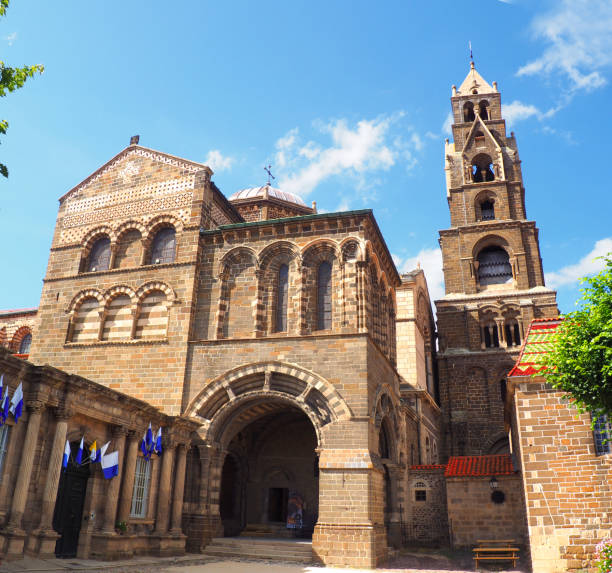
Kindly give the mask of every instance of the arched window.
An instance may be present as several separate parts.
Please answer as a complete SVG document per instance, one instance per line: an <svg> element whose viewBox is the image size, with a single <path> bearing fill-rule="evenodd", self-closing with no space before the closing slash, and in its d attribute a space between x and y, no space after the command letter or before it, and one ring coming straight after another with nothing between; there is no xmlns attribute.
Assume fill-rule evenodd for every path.
<svg viewBox="0 0 612 573"><path fill-rule="evenodd" d="M472 178L475 183L494 181L495 179L495 175L492 161L490 156L485 154L478 154L472 161Z"/></svg>
<svg viewBox="0 0 612 573"><path fill-rule="evenodd" d="M471 122L475 120L474 106L472 102L467 102L464 104L463 111L463 116L464 122Z"/></svg>
<svg viewBox="0 0 612 573"><path fill-rule="evenodd" d="M319 266L318 270L317 285L317 329L322 330L327 330L332 328L332 264L327 261L323 261Z"/></svg>
<svg viewBox="0 0 612 573"><path fill-rule="evenodd" d="M379 434L379 454L382 459L386 459L390 458L390 454L389 441L384 422L381 426Z"/></svg>
<svg viewBox="0 0 612 573"><path fill-rule="evenodd" d="M509 259L509 255L502 247L492 246L483 249L478 255L478 277L480 286L484 286L496 284L506 284L512 281L512 268Z"/></svg>
<svg viewBox="0 0 612 573"><path fill-rule="evenodd" d="M495 220L494 201L491 199L486 199L480 203L481 219L482 221L489 220Z"/></svg>
<svg viewBox="0 0 612 573"><path fill-rule="evenodd" d="M507 393L507 383L506 379L502 379L500 382L500 394L501 400L504 404L506 399Z"/></svg>
<svg viewBox="0 0 612 573"><path fill-rule="evenodd" d="M425 443L426 453L426 462L427 464L431 464L431 458L430 441L429 437L426 437Z"/></svg>
<svg viewBox="0 0 612 573"><path fill-rule="evenodd" d="M110 244L110 239L107 237L102 237L94 243L89 254L87 268L87 272L104 271L109 269L111 251Z"/></svg>
<svg viewBox="0 0 612 573"><path fill-rule="evenodd" d="M479 114L482 120L486 120L485 121L489 119L488 106L488 102L484 100L479 103Z"/></svg>
<svg viewBox="0 0 612 573"><path fill-rule="evenodd" d="M287 332L287 319L288 297L288 278L289 270L287 264L283 264L279 267L278 274L277 301L276 312L276 332Z"/></svg>
<svg viewBox="0 0 612 573"><path fill-rule="evenodd" d="M31 333L26 333L21 340L19 350L19 354L29 354L32 340L32 336Z"/></svg>
<svg viewBox="0 0 612 573"><path fill-rule="evenodd" d="M150 264L155 264L170 263L174 262L175 258L176 234L174 228L166 227L157 232L153 240L150 258Z"/></svg>
<svg viewBox="0 0 612 573"><path fill-rule="evenodd" d="M515 346L519 346L521 343L520 329L517 320L513 319L511 320L507 320L505 324L505 333L506 343L508 347Z"/></svg>

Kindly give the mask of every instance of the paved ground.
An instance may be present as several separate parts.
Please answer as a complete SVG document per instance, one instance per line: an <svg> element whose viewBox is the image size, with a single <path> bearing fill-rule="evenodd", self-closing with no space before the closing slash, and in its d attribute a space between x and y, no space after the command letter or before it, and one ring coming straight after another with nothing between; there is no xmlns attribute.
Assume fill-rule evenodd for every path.
<svg viewBox="0 0 612 573"><path fill-rule="evenodd" d="M42 560L30 558L4 563L0 567L0 573L27 573L34 572L55 573L79 572L88 573L104 572L117 573L343 573L372 573L372 570L334 568L265 561L241 560L225 560L199 555L188 555L183 557L169 558L138 557L128 561L106 562L78 559L56 559ZM457 554L450 557L434 553L405 553L378 570L377 573L474 573L474 568L469 554ZM499 569L492 566L491 570L503 570L509 573L525 573L526 569L522 568L511 572L500 565Z"/></svg>

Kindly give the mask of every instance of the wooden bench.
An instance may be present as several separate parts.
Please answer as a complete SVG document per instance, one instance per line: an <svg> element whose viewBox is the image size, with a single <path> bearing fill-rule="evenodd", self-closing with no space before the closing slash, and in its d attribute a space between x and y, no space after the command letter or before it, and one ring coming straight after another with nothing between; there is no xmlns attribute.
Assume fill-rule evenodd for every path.
<svg viewBox="0 0 612 573"><path fill-rule="evenodd" d="M520 549L516 546L515 540L477 540L477 546L473 550L474 554L475 566L477 569L480 561L511 561L514 569L519 556Z"/></svg>

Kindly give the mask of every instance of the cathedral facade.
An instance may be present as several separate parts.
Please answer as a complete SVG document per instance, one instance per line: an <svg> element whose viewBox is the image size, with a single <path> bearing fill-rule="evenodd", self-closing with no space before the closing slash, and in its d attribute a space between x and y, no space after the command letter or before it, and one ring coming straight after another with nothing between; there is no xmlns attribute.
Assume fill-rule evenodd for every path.
<svg viewBox="0 0 612 573"><path fill-rule="evenodd" d="M422 269L399 275L371 209L321 214L298 197L268 185L245 189L226 198L212 181L209 167L140 146L138 139L62 197L38 310L0 312L0 330L12 344L0 352L0 367L12 392L21 381L26 402L19 422L9 417L0 432L0 551L13 559L23 554L113 558L145 553L165 555L204 551L213 539L225 536L285 536L292 533L312 538L313 558L326 564L374 567L388 558L390 548L408 544L466 546L484 535L482 523L501 524L499 534L529 544L520 468L513 457L506 377L517 358L531 320L557 316L555 292L545 287L535 223L526 219L524 190L515 138L506 134L499 92L472 68L459 90L453 88L453 141L445 149L450 228L440 232L447 295L437 302L437 329ZM118 455L118 476L106 480L98 464L75 463L81 437L87 446L109 442ZM149 456L141 443L149 424L162 429L162 454ZM492 476L503 484L508 503L493 507L486 495ZM68 466L60 469L66 441L70 452ZM465 470L472 462L480 474Z"/></svg>

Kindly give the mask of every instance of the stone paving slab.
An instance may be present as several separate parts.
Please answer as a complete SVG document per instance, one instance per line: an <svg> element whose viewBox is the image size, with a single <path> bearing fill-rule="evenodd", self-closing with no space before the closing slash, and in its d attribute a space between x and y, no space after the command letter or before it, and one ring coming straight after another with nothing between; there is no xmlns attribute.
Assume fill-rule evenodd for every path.
<svg viewBox="0 0 612 573"><path fill-rule="evenodd" d="M185 555L187 556L165 558L149 557L138 557L128 560L107 562L81 559L55 559L41 560L27 557L21 560L5 562L0 566L0 573L67 573L95 573L99 572L124 573L343 573L372 573L372 570L364 569L327 567L275 561L237 559L233 560L221 559L199 555ZM405 553L376 571L376 573L474 573L473 563L470 568L466 561L459 563L444 556L435 554ZM479 571L504 571L508 573L526 573L525 568L510 571L501 564L491 565L491 569L479 569Z"/></svg>

